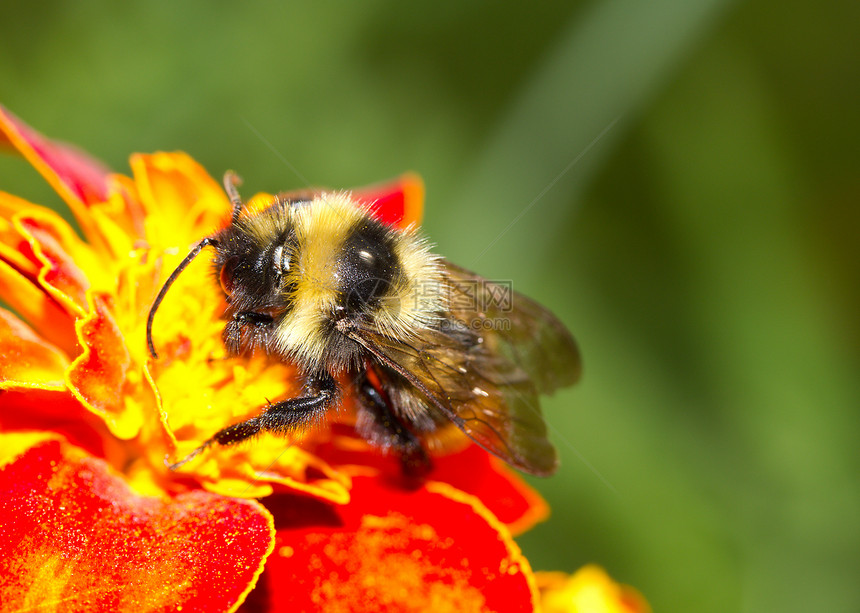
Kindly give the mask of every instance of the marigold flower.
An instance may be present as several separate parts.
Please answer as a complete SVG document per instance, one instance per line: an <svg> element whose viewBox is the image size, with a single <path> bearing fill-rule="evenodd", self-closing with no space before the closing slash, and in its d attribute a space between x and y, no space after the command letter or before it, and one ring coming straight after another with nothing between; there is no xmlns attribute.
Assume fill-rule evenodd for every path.
<svg viewBox="0 0 860 613"><path fill-rule="evenodd" d="M540 572L536 573L537 583L540 591L543 613L650 613L651 609L643 598L635 589L615 583L602 568L594 565L586 565L571 576L558 572Z"/></svg>
<svg viewBox="0 0 860 613"><path fill-rule="evenodd" d="M143 611L178 610L309 610L522 611L538 607L539 595L534 574L511 537L547 516L545 502L512 472L475 445L440 459L423 487L407 490L397 486L398 463L369 448L352 430L349 403L321 427L284 438L266 434L245 445L211 448L175 473L167 469L164 458L180 459L219 429L256 413L265 400L294 396L299 388L294 367L263 357L229 358L221 342L223 300L203 261L194 261L162 304L155 333L160 360L148 357L145 339L146 316L160 285L194 243L229 221L230 203L218 184L185 153L132 155L132 177L114 174L81 151L43 137L0 106L0 144L18 151L44 176L73 211L84 240L55 212L0 191L0 299L11 308L0 311L0 601L10 610L33 609ZM386 223L405 224L419 219L423 195L420 179L409 175L389 184L357 191ZM259 195L261 207L271 196Z"/></svg>

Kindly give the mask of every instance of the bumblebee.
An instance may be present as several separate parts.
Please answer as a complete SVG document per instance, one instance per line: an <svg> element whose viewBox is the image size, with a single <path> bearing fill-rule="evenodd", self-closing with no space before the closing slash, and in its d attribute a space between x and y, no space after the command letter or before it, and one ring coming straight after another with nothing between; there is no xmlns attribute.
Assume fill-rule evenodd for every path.
<svg viewBox="0 0 860 613"><path fill-rule="evenodd" d="M344 192L309 191L278 195L264 210L249 211L237 191L238 177L228 172L223 182L233 207L230 225L197 243L166 281L149 311L146 339L150 353L157 358L152 339L154 316L166 293L185 267L206 247L214 248L213 266L226 298L224 342L228 354L239 355L261 350L278 359L296 363L303 380L302 395L266 405L258 415L222 429L171 468L177 468L213 444L232 445L262 432L283 433L314 423L339 404L346 383L357 405L356 431L372 445L399 457L405 476L423 476L431 467L430 452L449 445L451 428L457 427L483 448L521 470L538 476L554 473L558 460L539 410L538 395L575 383L580 374L580 358L575 342L563 324L547 310L503 284L488 281L437 256L413 227L399 229L377 220L370 208Z"/></svg>

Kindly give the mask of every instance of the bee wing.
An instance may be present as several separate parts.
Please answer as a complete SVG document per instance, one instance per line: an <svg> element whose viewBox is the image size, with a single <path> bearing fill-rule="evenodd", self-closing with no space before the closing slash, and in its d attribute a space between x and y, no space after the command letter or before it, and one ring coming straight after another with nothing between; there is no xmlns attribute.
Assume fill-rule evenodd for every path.
<svg viewBox="0 0 860 613"><path fill-rule="evenodd" d="M499 353L526 372L540 393L551 393L557 389L574 384L581 376L581 358L577 345L566 327L548 310L529 298L513 291L510 283L490 281L444 260L449 289L449 308L453 316L481 335L493 352Z"/></svg>
<svg viewBox="0 0 860 613"><path fill-rule="evenodd" d="M538 394L576 381L579 370L578 352L567 330L547 311L535 303L515 294L513 301L494 308L488 304L478 305L486 308L474 308L465 302L452 300L450 317L412 341L394 339L367 329L354 332L353 338L363 345L384 364L401 375L437 409L482 447L520 469L538 475L550 475L557 466L556 451L546 438L546 427L539 409ZM489 282L450 265L452 292L471 291L475 281L485 285ZM503 311L510 319L509 325L490 316L500 316ZM477 289L498 297L495 288Z"/></svg>

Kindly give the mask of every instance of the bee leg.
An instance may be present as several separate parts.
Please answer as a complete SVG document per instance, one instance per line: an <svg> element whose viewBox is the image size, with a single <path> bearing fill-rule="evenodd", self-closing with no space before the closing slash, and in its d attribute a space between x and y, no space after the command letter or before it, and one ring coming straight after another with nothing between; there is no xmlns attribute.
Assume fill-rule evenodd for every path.
<svg viewBox="0 0 860 613"><path fill-rule="evenodd" d="M224 329L222 336L225 345L230 355L239 355L248 350L252 351L258 347L266 347L268 339L274 329L274 320L270 315L251 311L243 311L235 314L228 322Z"/></svg>
<svg viewBox="0 0 860 613"><path fill-rule="evenodd" d="M403 477L411 484L419 486L432 468L432 463L419 437L406 427L401 419L394 413L387 398L366 379L358 381L360 408L356 426L360 435L373 445L385 451L394 450L400 460Z"/></svg>
<svg viewBox="0 0 860 613"><path fill-rule="evenodd" d="M263 432L271 432L277 434L284 434L310 422L319 417L339 399L339 389L335 380L328 372L308 378L305 387L306 395L269 405L261 414L225 428L219 431L185 458L174 464L167 464L171 470L175 470L193 458L212 444L217 444L226 446L238 443Z"/></svg>

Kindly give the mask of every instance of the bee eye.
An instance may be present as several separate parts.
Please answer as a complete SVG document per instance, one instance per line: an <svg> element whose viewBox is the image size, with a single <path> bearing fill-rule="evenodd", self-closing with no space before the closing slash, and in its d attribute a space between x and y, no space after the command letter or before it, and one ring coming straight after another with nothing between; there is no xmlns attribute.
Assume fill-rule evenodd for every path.
<svg viewBox="0 0 860 613"><path fill-rule="evenodd" d="M234 271L236 262L235 258L230 258L222 267L219 274L219 281L222 289L227 296L231 295L234 287Z"/></svg>

